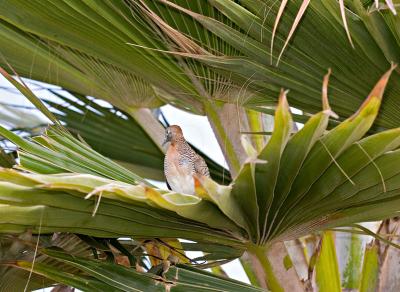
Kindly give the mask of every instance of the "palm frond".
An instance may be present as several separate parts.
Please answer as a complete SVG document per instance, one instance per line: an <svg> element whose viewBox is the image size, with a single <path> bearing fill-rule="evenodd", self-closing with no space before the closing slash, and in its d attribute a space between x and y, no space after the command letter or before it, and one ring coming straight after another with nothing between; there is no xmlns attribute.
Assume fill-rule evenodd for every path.
<svg viewBox="0 0 400 292"><path fill-rule="evenodd" d="M263 291L262 289L254 287L229 279L218 277L208 272L183 266L170 267L166 273L165 278L149 273L140 273L133 269L126 268L122 266L71 256L70 254L54 249L43 249L41 252L55 259L68 265L79 269L82 273L73 275L64 271L56 270L52 265L38 264L34 266L30 262L19 261L9 264L28 270L33 269L34 272L45 276L56 281L71 285L85 291L96 289L104 291L144 291L150 288L154 291L165 291L165 289L172 291L182 291L188 289L192 291Z"/></svg>
<svg viewBox="0 0 400 292"><path fill-rule="evenodd" d="M103 213L107 200L129 202L132 208L145 208L157 213L161 210L170 216L167 223L175 226L177 218L185 218L190 225L200 221L200 228L216 230L215 237L208 237L207 241L242 245L248 242L263 245L271 241L297 237L324 228L345 225L364 220L374 220L397 214L396 204L398 184L396 163L399 156L396 149L399 145L398 129L388 130L367 138L361 139L369 129L377 116L383 93L394 66L382 77L358 111L352 116L328 132L323 132L327 125L327 118L332 114L324 94L323 111L309 120L302 129L289 138L291 118L284 91L275 116L276 129L268 143L258 156L260 160L268 160L265 165L252 160L246 163L231 186L221 186L208 179L199 181L198 196L181 194L155 189L139 176L106 159L82 142L77 140L69 134L56 128L49 129L46 135L27 141L8 131L0 128L2 134L22 148L21 165L24 169L44 174L24 174L13 171L2 170L3 180L11 183L3 183L2 187L11 195L3 202L9 204L14 201L13 196L19 196L26 206L13 206L13 212L30 214L26 219L37 224L41 213L46 212L47 216L55 216L63 197L69 197L73 210L64 212L78 213L81 221L64 228L89 235L108 234L123 236L137 228L136 237L179 237L198 241L201 234L192 231L165 228L165 224L160 221L153 228L140 229L144 221L138 218L137 225L129 227L121 222L109 230L92 230L82 231L83 224L90 212L96 215L91 223L93 228L102 222L104 216L110 216L107 210ZM96 205L89 201L84 205L75 206L73 202L94 196L98 197ZM12 225L20 231L26 223L22 218ZM383 206L367 213L361 211L379 203ZM45 226L47 231L55 231L62 226ZM53 202L44 203L45 198L60 198ZM28 196L37 191L43 199ZM70 198L65 191L74 191ZM4 212L10 212L11 208L2 208ZM259 215L253 216L255 207ZM136 217L120 217L114 220ZM73 172L78 174L62 174L66 172ZM252 196L250 201L247 189ZM270 185L265 188L266 180ZM282 164L286 161L296 162ZM385 209L391 203L391 208Z"/></svg>

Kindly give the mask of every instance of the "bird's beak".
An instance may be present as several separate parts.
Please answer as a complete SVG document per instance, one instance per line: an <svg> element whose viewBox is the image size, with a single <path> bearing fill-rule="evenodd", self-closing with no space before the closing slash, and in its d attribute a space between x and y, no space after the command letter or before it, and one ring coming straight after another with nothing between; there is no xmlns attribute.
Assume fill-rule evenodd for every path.
<svg viewBox="0 0 400 292"><path fill-rule="evenodd" d="M171 134L167 132L165 136L165 140L163 142L162 146L163 146L169 142L171 142L172 138L172 135Z"/></svg>
<svg viewBox="0 0 400 292"><path fill-rule="evenodd" d="M166 135L165 138L164 142L163 140L162 146L166 146L164 145L171 141L170 137L171 138L169 135Z"/></svg>

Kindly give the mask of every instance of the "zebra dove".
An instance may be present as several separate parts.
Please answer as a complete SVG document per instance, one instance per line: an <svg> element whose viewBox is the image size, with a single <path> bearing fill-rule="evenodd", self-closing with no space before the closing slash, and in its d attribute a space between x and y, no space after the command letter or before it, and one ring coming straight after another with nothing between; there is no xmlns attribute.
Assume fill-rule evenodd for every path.
<svg viewBox="0 0 400 292"><path fill-rule="evenodd" d="M195 194L195 185L194 176L199 177L205 176L209 177L209 171L204 159L195 152L186 141L180 127L176 125L172 125L166 129L164 145L170 141L166 154L164 162L164 172L169 186L173 191L186 194Z"/></svg>

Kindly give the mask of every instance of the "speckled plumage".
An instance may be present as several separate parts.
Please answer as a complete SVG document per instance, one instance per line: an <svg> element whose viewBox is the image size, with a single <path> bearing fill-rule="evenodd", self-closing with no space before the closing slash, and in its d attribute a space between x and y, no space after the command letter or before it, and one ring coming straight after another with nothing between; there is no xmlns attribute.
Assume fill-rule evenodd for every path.
<svg viewBox="0 0 400 292"><path fill-rule="evenodd" d="M164 170L167 181L172 190L180 193L191 194L195 194L194 175L201 177L201 176L205 176L209 177L209 171L204 159L195 152L186 141L183 135L181 128L175 125L167 128L166 131L166 142L170 142L164 161Z"/></svg>

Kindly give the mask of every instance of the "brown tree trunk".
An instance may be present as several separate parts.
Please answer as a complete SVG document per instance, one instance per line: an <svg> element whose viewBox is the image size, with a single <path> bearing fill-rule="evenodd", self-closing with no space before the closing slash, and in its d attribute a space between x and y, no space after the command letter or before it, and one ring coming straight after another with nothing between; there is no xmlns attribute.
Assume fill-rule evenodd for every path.
<svg viewBox="0 0 400 292"><path fill-rule="evenodd" d="M386 244L381 241L379 243L380 265L379 278L379 291L383 292L400 291L400 250L392 246ZM400 218L396 216L396 218L385 220L382 224L378 232L382 234L390 234L393 236L385 237L389 240L396 244L400 244Z"/></svg>

